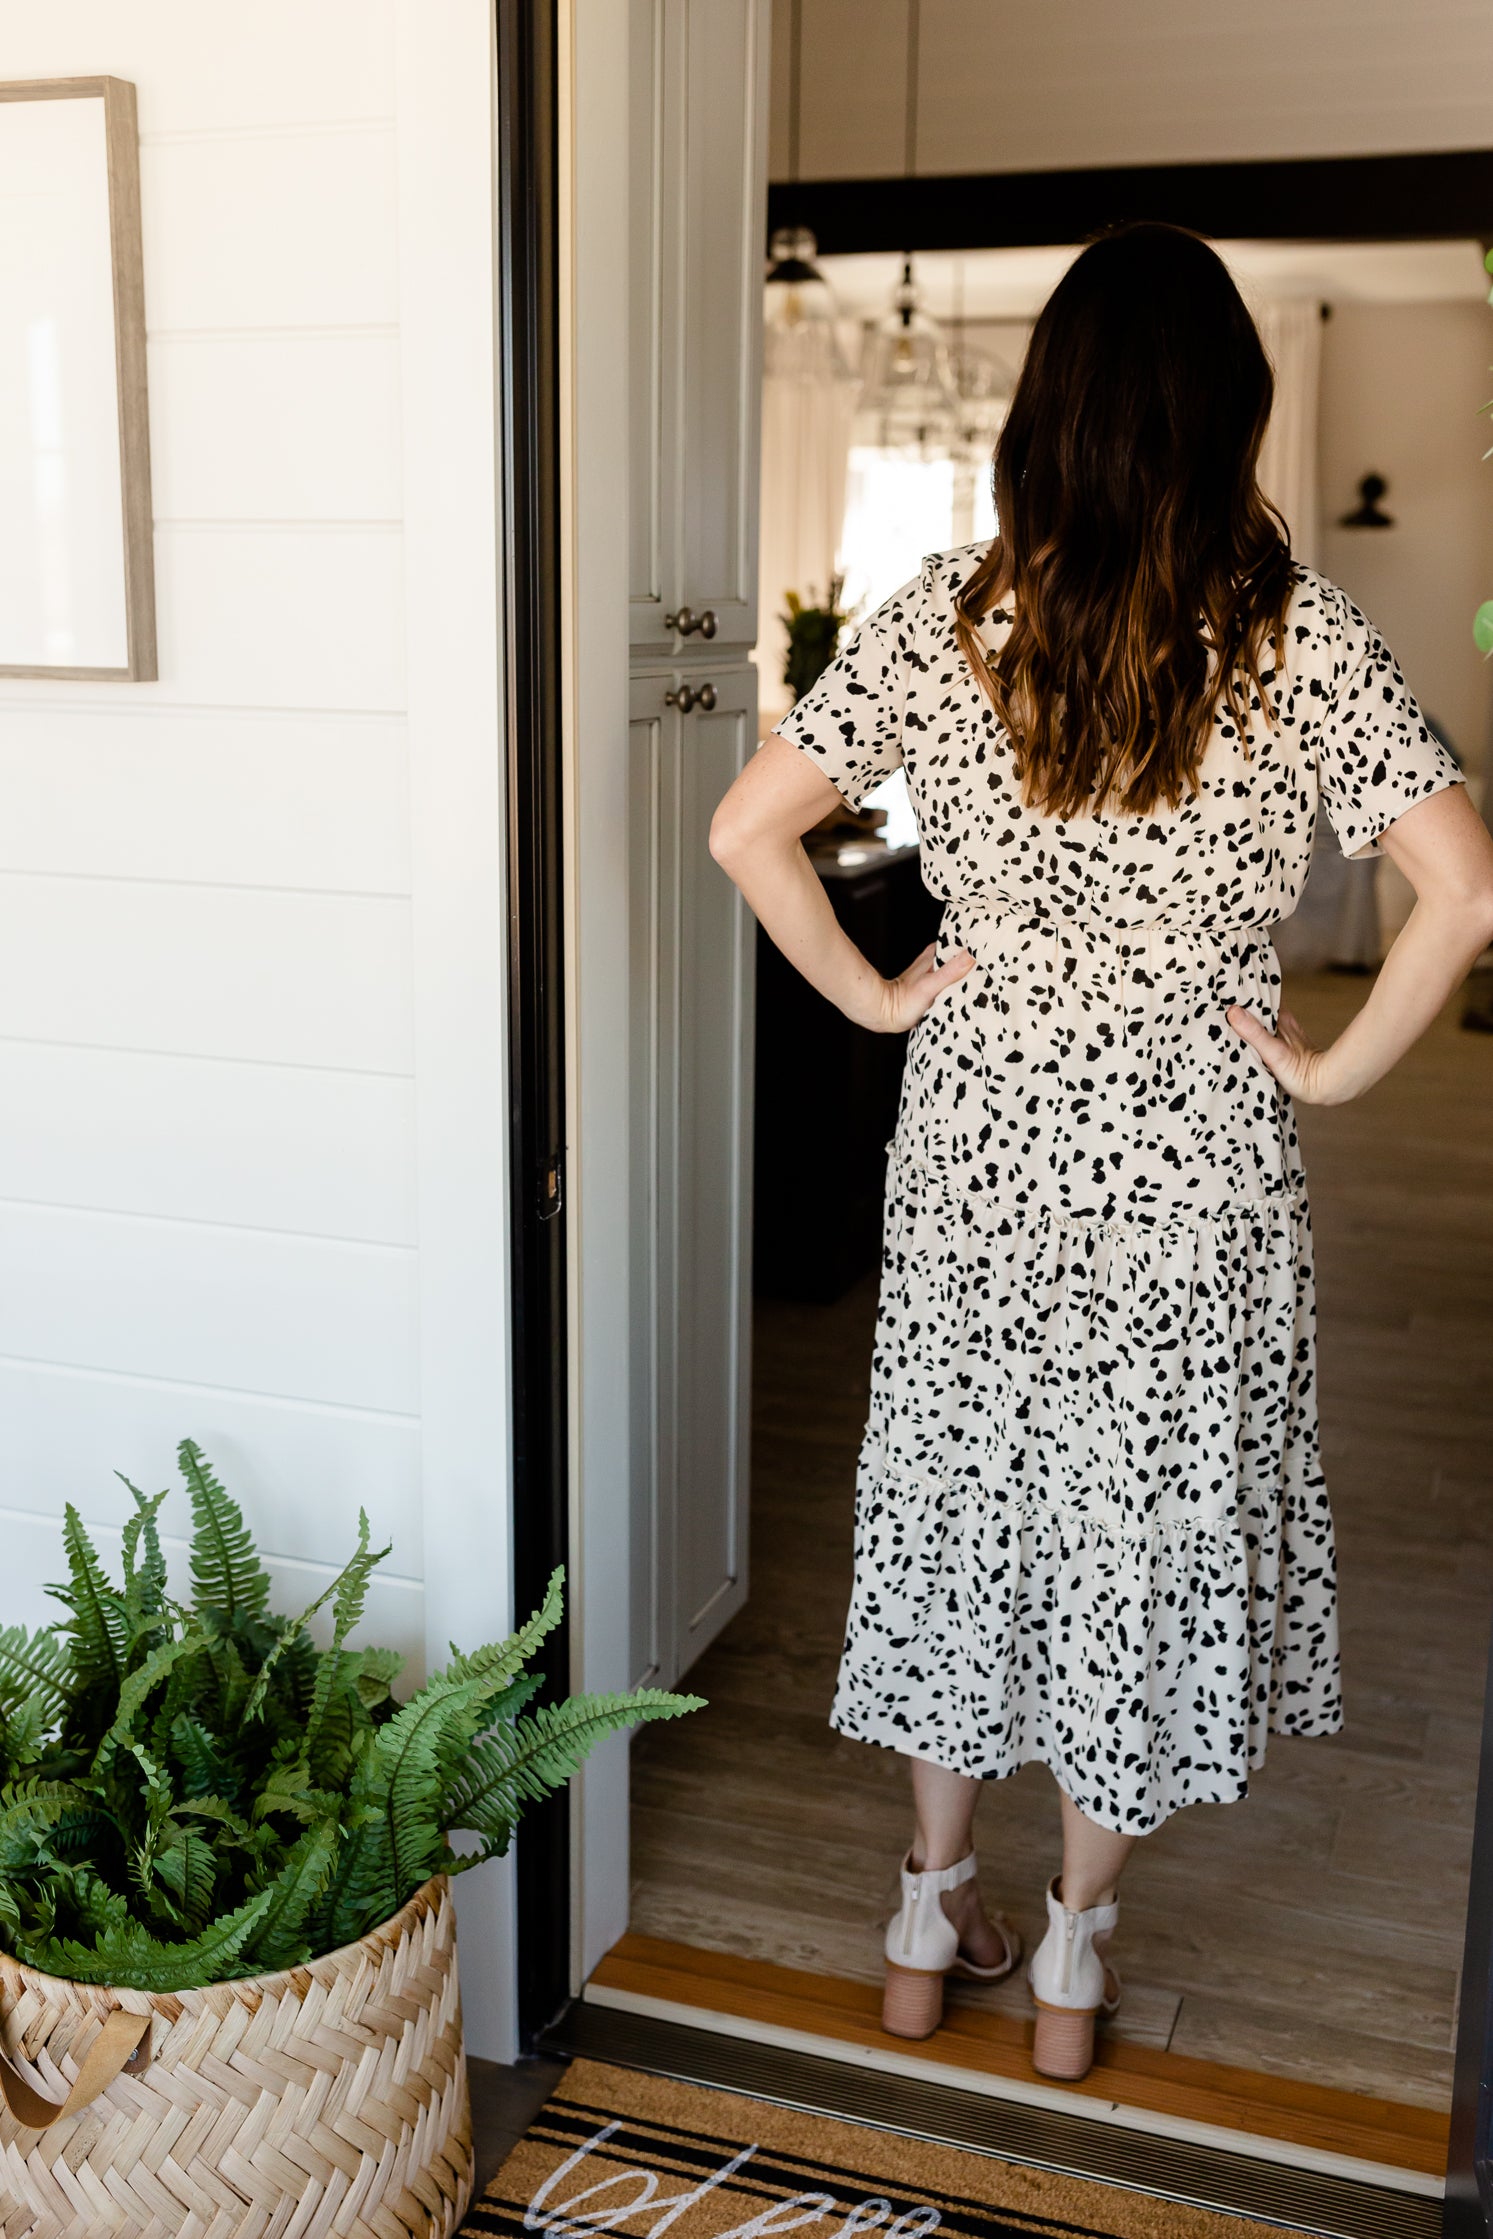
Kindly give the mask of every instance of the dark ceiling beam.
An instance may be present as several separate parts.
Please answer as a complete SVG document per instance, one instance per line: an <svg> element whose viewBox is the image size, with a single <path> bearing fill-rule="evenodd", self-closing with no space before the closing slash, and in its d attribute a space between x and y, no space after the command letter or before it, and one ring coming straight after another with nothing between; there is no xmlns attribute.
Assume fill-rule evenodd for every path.
<svg viewBox="0 0 1493 2239"><path fill-rule="evenodd" d="M1493 148L1459 151L993 174L776 182L769 188L769 230L798 223L812 228L822 254L1078 244L1109 224L1130 220L1168 221L1223 239L1374 240L1493 237Z"/></svg>

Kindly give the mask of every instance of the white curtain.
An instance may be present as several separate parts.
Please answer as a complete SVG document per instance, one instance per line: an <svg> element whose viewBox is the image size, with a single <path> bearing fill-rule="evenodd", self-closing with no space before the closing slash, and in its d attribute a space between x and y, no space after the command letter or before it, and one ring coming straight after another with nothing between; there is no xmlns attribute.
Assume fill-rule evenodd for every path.
<svg viewBox="0 0 1493 2239"><path fill-rule="evenodd" d="M1316 299L1266 298L1254 304L1256 322L1276 375L1275 403L1260 458L1259 478L1263 489L1289 525L1295 557L1311 567L1318 564L1320 541L1320 509L1318 485L1318 429L1322 323Z"/></svg>
<svg viewBox="0 0 1493 2239"><path fill-rule="evenodd" d="M758 660L762 709L775 717L785 711L791 699L782 679L788 641L781 620L788 590L796 591L806 604L825 600L835 571L845 511L847 468L858 383L845 379L804 379L768 373L763 382Z"/></svg>
<svg viewBox="0 0 1493 2239"><path fill-rule="evenodd" d="M1295 558L1313 567L1319 563L1321 531L1318 473L1322 317L1316 299L1266 298L1253 304L1256 321L1276 374L1275 404L1260 459L1260 484L1288 522ZM1275 929L1275 943L1285 968L1310 972L1330 965L1366 967L1376 964L1382 954L1376 886L1377 862L1344 860L1325 820L1320 817L1312 862L1297 912Z"/></svg>

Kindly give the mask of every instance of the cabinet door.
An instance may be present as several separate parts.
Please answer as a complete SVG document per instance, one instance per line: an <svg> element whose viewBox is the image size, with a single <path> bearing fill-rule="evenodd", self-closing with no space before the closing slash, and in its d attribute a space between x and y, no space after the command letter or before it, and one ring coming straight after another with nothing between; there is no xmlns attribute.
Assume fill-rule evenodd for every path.
<svg viewBox="0 0 1493 2239"><path fill-rule="evenodd" d="M678 1678L746 1599L750 1365L751 1091L754 949L746 906L708 854L708 828L714 807L755 745L755 671L742 667L705 677L656 674L633 682L630 773L631 1233L633 1359L631 1391L632 1665L635 1678L668 1685ZM665 700L682 685L715 703L681 710Z"/></svg>
<svg viewBox="0 0 1493 2239"><path fill-rule="evenodd" d="M681 608L714 615L714 642L745 648L755 643L762 280L765 238L768 0L630 0L630 328L631 462L630 595L633 647L656 654L711 642L672 626Z"/></svg>
<svg viewBox="0 0 1493 2239"><path fill-rule="evenodd" d="M685 260L683 319L682 580L686 602L695 612L714 611L719 641L751 646L757 635L757 533L761 399L762 289L765 266L768 19L764 0L688 0L682 9L686 42L684 120Z"/></svg>
<svg viewBox="0 0 1493 2239"><path fill-rule="evenodd" d="M684 213L682 88L678 81L679 0L629 0L629 162L629 584L632 645L666 653L676 641L664 618L680 606L678 538L681 470L683 233Z"/></svg>

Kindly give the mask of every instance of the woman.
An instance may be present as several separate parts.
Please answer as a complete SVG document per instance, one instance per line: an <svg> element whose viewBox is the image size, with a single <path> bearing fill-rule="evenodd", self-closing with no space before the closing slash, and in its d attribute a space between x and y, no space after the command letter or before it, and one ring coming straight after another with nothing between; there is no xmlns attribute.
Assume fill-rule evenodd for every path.
<svg viewBox="0 0 1493 2239"><path fill-rule="evenodd" d="M1182 230L1138 225L1104 236L1079 255L1039 319L994 462L998 542L925 560L762 746L718 808L710 844L776 943L825 997L873 1031L911 1032L887 1183L882 1290L858 1493L854 1587L832 1724L910 1758L916 1827L887 1944L886 2028L918 2037L938 2026L948 1970L998 1981L1021 1956L1014 1930L981 1908L970 1837L979 1785L1039 1759L1061 1789L1062 1862L1031 1968L1039 2071L1080 2077L1120 1986L1106 1955L1129 1850L1184 1804L1241 1798L1271 1731L1316 1736L1341 1726L1332 1529L1317 1440L1311 1240L1292 1101L1341 1103L1377 1082L1426 1028L1493 932L1493 844L1383 642L1341 590L1291 559L1285 529L1255 482L1273 380L1248 312L1216 254ZM1320 801L1345 854L1385 851L1410 878L1419 899L1356 1018L1323 1050L1282 1010L1270 929L1298 900ZM907 771L928 885L947 902L938 940L894 980L883 980L841 930L799 841L841 794L854 805L901 763Z"/></svg>

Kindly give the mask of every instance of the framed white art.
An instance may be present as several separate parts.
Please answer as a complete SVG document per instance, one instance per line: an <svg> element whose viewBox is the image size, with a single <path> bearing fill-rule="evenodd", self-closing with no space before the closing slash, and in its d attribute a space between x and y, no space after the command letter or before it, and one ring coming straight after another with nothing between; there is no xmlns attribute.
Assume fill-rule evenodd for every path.
<svg viewBox="0 0 1493 2239"><path fill-rule="evenodd" d="M102 76L0 83L0 676L154 680L157 673L137 124L134 86Z"/></svg>

